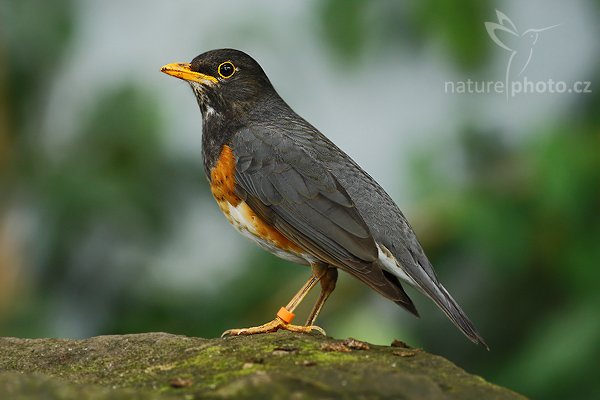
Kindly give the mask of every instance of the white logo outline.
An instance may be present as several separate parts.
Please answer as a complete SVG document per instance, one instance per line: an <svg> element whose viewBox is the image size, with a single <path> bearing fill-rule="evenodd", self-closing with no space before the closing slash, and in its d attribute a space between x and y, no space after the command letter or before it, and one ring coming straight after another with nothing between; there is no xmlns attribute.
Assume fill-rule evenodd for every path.
<svg viewBox="0 0 600 400"><path fill-rule="evenodd" d="M533 53L533 49L539 38L539 33L545 31L558 27L563 24L559 24L537 29L527 29L520 35L516 26L507 15L496 9L496 15L499 22L485 22L486 31L495 44L511 53L507 65L505 79L505 88L508 88L508 85L511 80L512 69L514 68L513 63L519 51L506 44L499 38L497 33L504 32L520 41L529 40L529 51L523 56L521 56L521 67L515 77L521 76L531 61ZM509 95L508 90L506 90L507 100ZM516 65L517 69L520 66ZM523 61L525 55L526 59Z"/></svg>

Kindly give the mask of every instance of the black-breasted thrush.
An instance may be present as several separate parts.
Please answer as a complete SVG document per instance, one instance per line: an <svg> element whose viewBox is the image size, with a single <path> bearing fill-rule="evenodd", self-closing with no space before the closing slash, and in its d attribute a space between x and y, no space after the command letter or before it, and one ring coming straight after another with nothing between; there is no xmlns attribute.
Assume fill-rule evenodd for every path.
<svg viewBox="0 0 600 400"><path fill-rule="evenodd" d="M303 332L322 329L313 325L324 303L335 287L338 268L354 276L382 295L418 316L415 306L402 287L401 281L412 285L436 303L457 327L471 340L487 347L483 339L460 307L440 282L406 218L384 189L353 160L309 123L295 113L276 92L260 65L246 53L232 49L219 49L200 54L189 63L167 64L160 71L186 81L191 85L203 116L202 150L205 170L213 194L221 210L234 227L263 248L284 259L312 267L312 276L286 306L281 308L274 320L258 327L230 330L223 333L233 335L271 332L281 329ZM295 309L305 296L319 281L321 285L320 295L305 324L301 326L291 324Z"/></svg>

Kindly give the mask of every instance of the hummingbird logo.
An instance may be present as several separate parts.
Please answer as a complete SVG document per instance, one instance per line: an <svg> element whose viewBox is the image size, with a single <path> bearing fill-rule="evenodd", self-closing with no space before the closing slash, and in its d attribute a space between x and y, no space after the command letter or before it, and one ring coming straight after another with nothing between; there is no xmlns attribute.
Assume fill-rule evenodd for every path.
<svg viewBox="0 0 600 400"><path fill-rule="evenodd" d="M557 27L562 24L559 24L537 29L528 29L521 33L507 15L497 10L495 11L499 22L485 22L485 26L488 33L492 40L500 47L510 52L509 58L506 70L505 85L507 96L508 98L508 83L523 74L530 62L533 54L534 48L540 38L540 33Z"/></svg>

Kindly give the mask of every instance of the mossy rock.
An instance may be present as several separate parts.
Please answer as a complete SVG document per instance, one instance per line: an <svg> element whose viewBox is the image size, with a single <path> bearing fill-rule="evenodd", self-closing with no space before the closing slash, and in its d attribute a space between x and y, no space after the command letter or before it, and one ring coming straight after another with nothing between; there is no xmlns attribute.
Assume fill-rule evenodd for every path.
<svg viewBox="0 0 600 400"><path fill-rule="evenodd" d="M338 340L327 337L283 332L256 336L219 339L193 338L160 333L96 337L84 340L0 338L0 399L267 399L344 399L520 399L524 397L468 373L441 357L397 344L393 346L377 346L351 340Z"/></svg>

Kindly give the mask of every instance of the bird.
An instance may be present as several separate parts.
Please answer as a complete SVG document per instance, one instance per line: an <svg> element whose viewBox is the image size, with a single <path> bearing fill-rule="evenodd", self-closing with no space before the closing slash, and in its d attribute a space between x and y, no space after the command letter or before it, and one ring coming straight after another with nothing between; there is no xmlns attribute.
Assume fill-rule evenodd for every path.
<svg viewBox="0 0 600 400"><path fill-rule="evenodd" d="M541 28L536 28L528 29L520 33L516 26L508 16L497 9L496 14L498 22L485 22L485 26L488 33L493 42L510 53L506 70L505 81L506 88L513 79L520 77L523 74L530 63L533 55L534 48L540 38L540 33L560 26L562 24L557 24Z"/></svg>
<svg viewBox="0 0 600 400"><path fill-rule="evenodd" d="M278 94L261 66L249 55L236 49L217 49L202 53L189 62L172 63L162 66L161 72L185 81L191 86L202 115L202 152L204 171L219 208L236 229L264 249L281 258L311 268L311 276L286 305L280 308L273 320L259 326L226 330L222 336L250 335L283 330L306 333L315 332L326 334L315 322L324 304L335 288L339 270L349 273L375 291L418 317L419 313L402 285L412 285L437 305L468 339L487 348L487 344L463 310L439 281L411 226L397 205L383 188L349 156L311 124L297 114ZM295 310L307 294L320 283L320 293L304 325L292 325Z"/></svg>

